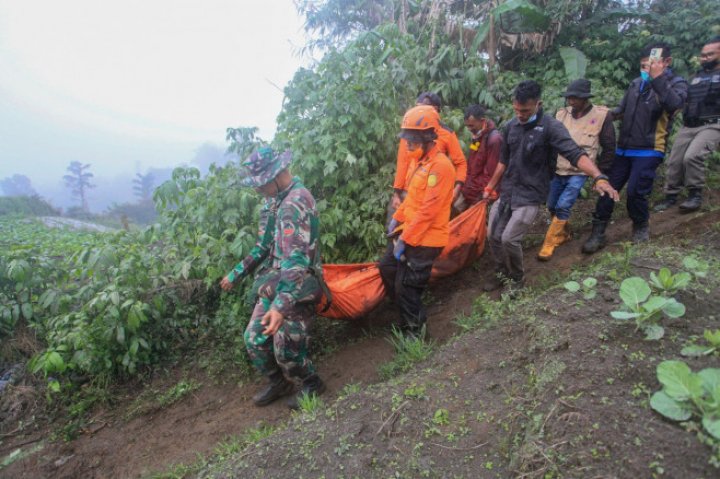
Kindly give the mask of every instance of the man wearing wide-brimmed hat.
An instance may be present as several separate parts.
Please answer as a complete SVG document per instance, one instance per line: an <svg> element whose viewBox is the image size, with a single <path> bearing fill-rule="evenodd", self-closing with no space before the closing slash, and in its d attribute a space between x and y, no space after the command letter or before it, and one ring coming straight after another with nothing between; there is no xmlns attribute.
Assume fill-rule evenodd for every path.
<svg viewBox="0 0 720 479"><path fill-rule="evenodd" d="M593 96L591 92L591 81L584 79L579 79L570 83L563 95L566 99L566 106L557 112L556 117L566 127L574 141L585 151L592 162L596 164L601 172L606 174L611 166L616 146L615 132L609 110L606 106L593 105L590 100ZM572 165L563 155L558 155L555 175L551 183L547 206L552 216L552 221L547 231L543 245L538 254L538 259L545 261L549 260L557 247L570 239L569 224L570 211L577 199L587 179L587 175Z"/></svg>
<svg viewBox="0 0 720 479"><path fill-rule="evenodd" d="M262 147L249 156L243 164L243 175L240 186L252 187L266 198L260 213L258 240L251 251L221 282L221 287L228 292L239 279L255 272L255 278L251 291L256 305L244 334L245 344L253 365L269 379L269 385L252 399L257 406L264 406L294 391L294 382L300 383L300 391L287 402L290 409L297 409L299 399L304 395L319 395L326 389L308 356L309 325L314 315L315 306L321 297L322 268L320 263L318 217L314 198L297 177L292 176L287 169L293 157L289 151L277 155L270 147Z"/></svg>

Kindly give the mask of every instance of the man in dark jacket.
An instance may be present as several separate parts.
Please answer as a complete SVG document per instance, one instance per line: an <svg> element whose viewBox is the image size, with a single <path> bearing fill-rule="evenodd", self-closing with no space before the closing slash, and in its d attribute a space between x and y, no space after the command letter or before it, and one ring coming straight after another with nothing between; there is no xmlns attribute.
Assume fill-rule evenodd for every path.
<svg viewBox="0 0 720 479"><path fill-rule="evenodd" d="M657 168L664 158L673 115L684 106L688 88L686 80L670 71L672 60L670 48L667 44L651 44L642 51L640 61L641 75L631 83L619 105L613 112L615 120L621 120L616 156L609 172L610 183L618 192L627 184L627 207L629 215L633 222L633 243L649 241L649 215L647 199L652 190ZM605 230L613 212L614 203L604 196L598 199L593 218L593 229L590 237L583 246L582 251L587 254L593 254L606 244Z"/></svg>
<svg viewBox="0 0 720 479"><path fill-rule="evenodd" d="M715 36L703 46L700 56L702 70L698 72L690 81L687 103L683 112L683 125L676 137L666 167L665 199L655 207L655 211L662 211L674 205L684 185L688 191L688 198L678 206L681 212L691 212L699 209L702 203L702 190L705 184L705 161L720 143L720 36Z"/></svg>
<svg viewBox="0 0 720 479"><path fill-rule="evenodd" d="M511 282L511 290L522 288L524 277L523 258L521 242L533 222L541 204L545 203L556 168L557 154L561 154L574 166L593 179L593 189L602 195L607 195L611 201L619 199L617 192L584 151L574 142L565 126L551 116L545 115L542 109L541 88L534 80L520 82L513 93L513 108L516 116L506 124L500 161L483 194L483 198L492 197L498 184L502 178L500 198L493 206L489 218L489 243L495 263L495 275L488 278L484 286L485 291L497 289L507 282Z"/></svg>

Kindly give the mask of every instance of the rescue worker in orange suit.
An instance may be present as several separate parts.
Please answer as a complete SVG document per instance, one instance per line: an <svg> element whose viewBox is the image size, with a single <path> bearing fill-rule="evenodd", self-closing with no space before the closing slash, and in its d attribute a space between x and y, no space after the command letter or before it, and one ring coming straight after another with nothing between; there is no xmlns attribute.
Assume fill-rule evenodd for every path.
<svg viewBox="0 0 720 479"><path fill-rule="evenodd" d="M427 316L421 297L429 281L433 262L449 241L449 221L456 176L456 171L451 161L440 149L437 143L436 122L437 112L430 106L416 106L408 111L403 118L400 137L407 142L410 153L418 152L419 158L414 168L408 174L407 195L397 209L389 226L389 236L393 238L379 264L380 273L388 295L397 302L401 315L400 330L413 337L422 337Z"/></svg>
<svg viewBox="0 0 720 479"><path fill-rule="evenodd" d="M428 105L434 108L437 113L437 121L433 126L437 135L436 144L441 152L445 153L451 161L455 169L455 182L453 194L453 200L457 199L461 189L466 179L467 171L467 165L465 157L457 137L453 130L441 122L439 114L442 104L440 97L436 94L431 92L423 92L417 97L416 106ZM394 191L388 211L390 217L400 204L407 192L408 186L408 173L412 172L413 166L418 158L419 151L409 152L407 141L401 138L398 149L396 172L393 187Z"/></svg>

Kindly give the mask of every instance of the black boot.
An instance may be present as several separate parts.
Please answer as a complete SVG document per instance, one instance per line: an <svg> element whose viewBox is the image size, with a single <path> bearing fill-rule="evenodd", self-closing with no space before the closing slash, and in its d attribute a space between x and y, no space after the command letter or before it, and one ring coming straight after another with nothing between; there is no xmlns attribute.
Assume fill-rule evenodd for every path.
<svg viewBox="0 0 720 479"><path fill-rule="evenodd" d="M313 374L302 381L302 385L298 393L290 398L287 402L288 407L292 410L300 410L300 399L304 396L317 396L323 393L327 389L324 383L317 374Z"/></svg>
<svg viewBox="0 0 720 479"><path fill-rule="evenodd" d="M641 243L649 241L649 226L647 222L642 223L633 223L632 243L636 244Z"/></svg>
<svg viewBox="0 0 720 479"><path fill-rule="evenodd" d="M253 397L252 399L255 405L260 407L265 406L284 396L288 395L293 391L294 385L284 377L283 373L279 371L268 376L269 382L268 386Z"/></svg>
<svg viewBox="0 0 720 479"><path fill-rule="evenodd" d="M674 206L677 202L677 194L666 194L665 199L655 205L654 210L656 212L661 212L666 210Z"/></svg>
<svg viewBox="0 0 720 479"><path fill-rule="evenodd" d="M702 190L698 188L693 188L689 190L688 198L684 202L679 205L680 210L685 213L694 211L698 210L701 206L702 202Z"/></svg>
<svg viewBox="0 0 720 479"><path fill-rule="evenodd" d="M582 246L582 252L586 254L593 254L603 248L606 244L605 230L608 222L603 220L593 219L592 230L591 235Z"/></svg>

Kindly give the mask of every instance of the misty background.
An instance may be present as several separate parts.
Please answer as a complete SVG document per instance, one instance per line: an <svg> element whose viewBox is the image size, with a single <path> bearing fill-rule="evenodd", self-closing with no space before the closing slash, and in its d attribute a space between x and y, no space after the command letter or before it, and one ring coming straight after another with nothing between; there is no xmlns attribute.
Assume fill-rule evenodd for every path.
<svg viewBox="0 0 720 479"><path fill-rule="evenodd" d="M73 161L87 166L92 187L86 191L88 209L99 214L112 205L138 200L140 179L151 180L157 187L178 166L196 165L204 174L211 163L222 164L235 158L226 154L225 136L227 127L256 126L260 137L270 141L275 132L275 120L282 106L284 87L299 67L312 61L298 53L305 41L301 19L291 0L207 0L203 2L179 0L129 1L115 3L75 0L61 2L0 0L0 194L37 194L64 210L81 204L63 179Z"/></svg>

